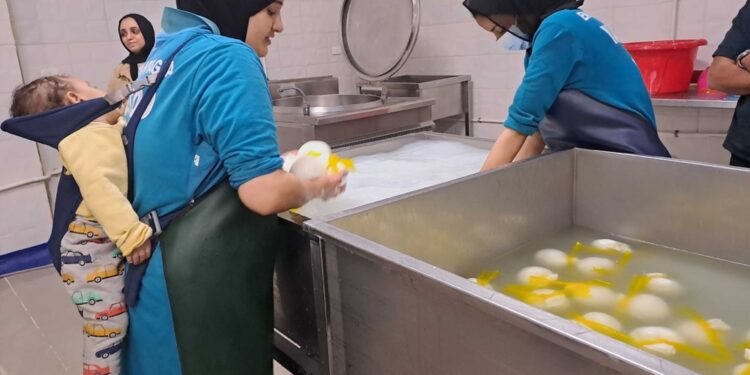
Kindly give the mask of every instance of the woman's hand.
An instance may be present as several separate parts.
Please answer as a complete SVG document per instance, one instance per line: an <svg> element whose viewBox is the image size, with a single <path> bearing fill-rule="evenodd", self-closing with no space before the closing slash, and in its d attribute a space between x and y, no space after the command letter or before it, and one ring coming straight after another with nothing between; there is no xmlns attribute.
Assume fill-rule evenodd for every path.
<svg viewBox="0 0 750 375"><path fill-rule="evenodd" d="M309 200L316 198L320 198L326 200L337 196L341 193L345 191L346 187L344 179L348 172L344 171L337 174L330 175L328 174L312 180L308 180L306 188L308 192Z"/></svg>
<svg viewBox="0 0 750 375"><path fill-rule="evenodd" d="M484 163L481 169L482 172L509 164L517 157L523 146L527 138L527 136L513 129L505 128L496 141L490 153Z"/></svg>
<svg viewBox="0 0 750 375"><path fill-rule="evenodd" d="M245 206L251 210L261 215L269 215L300 207L314 198L329 199L336 196L345 190L344 179L346 172L331 175L327 175L311 180L304 180L282 170L278 170L269 174L257 177L241 185L238 190L239 197Z"/></svg>
<svg viewBox="0 0 750 375"><path fill-rule="evenodd" d="M134 265L138 265L142 263L148 259L151 255L151 249L152 251L151 243L151 239L145 241L142 245L133 250L133 252L128 256L126 258L128 262Z"/></svg>

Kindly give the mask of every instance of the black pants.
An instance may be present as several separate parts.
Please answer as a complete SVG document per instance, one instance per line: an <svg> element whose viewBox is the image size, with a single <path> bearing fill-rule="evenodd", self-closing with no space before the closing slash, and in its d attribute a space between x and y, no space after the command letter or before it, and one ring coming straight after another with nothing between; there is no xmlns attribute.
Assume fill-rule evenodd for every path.
<svg viewBox="0 0 750 375"><path fill-rule="evenodd" d="M734 154L732 154L730 161L730 165L733 166L739 167L750 168L750 161L748 161L739 157Z"/></svg>

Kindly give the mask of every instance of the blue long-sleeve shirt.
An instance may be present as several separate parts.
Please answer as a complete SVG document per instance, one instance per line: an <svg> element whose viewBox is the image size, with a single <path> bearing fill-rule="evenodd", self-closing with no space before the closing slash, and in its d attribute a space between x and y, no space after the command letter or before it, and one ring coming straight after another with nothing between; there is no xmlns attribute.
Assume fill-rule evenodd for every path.
<svg viewBox="0 0 750 375"><path fill-rule="evenodd" d="M544 20L532 39L532 51L525 61L526 73L510 107L505 126L528 136L537 132L538 126L554 103L559 93L564 89L573 89L578 90L599 101L614 107L642 117L655 126L655 116L650 98L637 67L630 55L601 22L580 10L563 10L555 13Z"/></svg>

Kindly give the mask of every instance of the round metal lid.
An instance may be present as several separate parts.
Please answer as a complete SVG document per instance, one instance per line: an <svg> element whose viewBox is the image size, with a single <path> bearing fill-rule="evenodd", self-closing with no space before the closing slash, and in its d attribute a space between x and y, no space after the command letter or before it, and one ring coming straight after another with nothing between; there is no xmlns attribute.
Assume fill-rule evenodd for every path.
<svg viewBox="0 0 750 375"><path fill-rule="evenodd" d="M386 80L398 71L405 63L412 51L417 39L420 23L420 0L345 0L342 8L341 21L341 32L342 44L348 61L363 79L370 81L379 81Z"/></svg>

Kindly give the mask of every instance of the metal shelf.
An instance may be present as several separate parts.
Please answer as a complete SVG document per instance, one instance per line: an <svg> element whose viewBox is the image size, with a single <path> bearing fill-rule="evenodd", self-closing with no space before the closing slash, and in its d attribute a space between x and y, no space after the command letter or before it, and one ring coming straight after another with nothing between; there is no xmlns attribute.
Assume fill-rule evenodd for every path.
<svg viewBox="0 0 750 375"><path fill-rule="evenodd" d="M736 107L739 97L735 95L727 95L712 93L704 93L698 92L695 86L691 86L688 92L674 94L656 95L652 96L652 102L655 107L680 107L703 108L732 109Z"/></svg>

